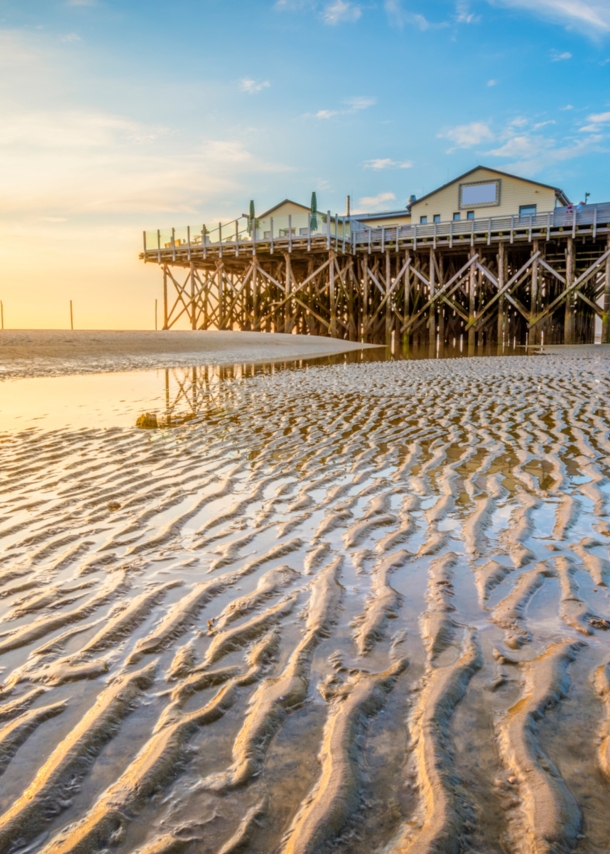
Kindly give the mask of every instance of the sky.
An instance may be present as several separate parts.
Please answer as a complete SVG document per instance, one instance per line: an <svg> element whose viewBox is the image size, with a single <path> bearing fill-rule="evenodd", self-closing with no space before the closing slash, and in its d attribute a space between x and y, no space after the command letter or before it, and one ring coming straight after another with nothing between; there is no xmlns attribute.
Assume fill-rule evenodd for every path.
<svg viewBox="0 0 610 854"><path fill-rule="evenodd" d="M259 213L286 197L308 204L315 189L320 209L343 213L348 193L355 211L395 210L480 163L561 187L572 200L610 201L610 0L199 0L0 0L0 291L6 328L67 328L72 298L76 328L154 328L154 301L161 298L161 271L138 260L143 230L228 221L247 211L252 198Z"/></svg>

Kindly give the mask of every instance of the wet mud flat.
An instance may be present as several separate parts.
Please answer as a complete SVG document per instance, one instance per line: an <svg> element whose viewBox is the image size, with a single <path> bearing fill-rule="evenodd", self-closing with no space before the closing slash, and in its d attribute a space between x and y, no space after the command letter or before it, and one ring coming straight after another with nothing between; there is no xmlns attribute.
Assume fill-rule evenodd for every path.
<svg viewBox="0 0 610 854"><path fill-rule="evenodd" d="M0 852L154 852L287 854L441 852L604 852L610 850L610 554L610 362L571 356L348 364L254 376L217 393L192 421L172 429L34 429L0 435Z"/></svg>

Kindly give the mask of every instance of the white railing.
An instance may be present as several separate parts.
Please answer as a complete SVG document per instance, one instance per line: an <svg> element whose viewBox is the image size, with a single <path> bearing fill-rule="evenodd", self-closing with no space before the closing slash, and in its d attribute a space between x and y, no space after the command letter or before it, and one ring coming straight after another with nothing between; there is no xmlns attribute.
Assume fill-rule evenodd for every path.
<svg viewBox="0 0 610 854"><path fill-rule="evenodd" d="M570 229L575 233L579 226L592 225L594 233L599 225L604 227L610 223L610 203L582 206L581 210L562 207L551 211L525 216L518 215L472 219L444 222L376 227L352 220L351 226L355 236L355 244L360 246L369 243L381 244L390 246L397 241L433 240L437 238L448 238L449 242L471 238L473 235L524 232L528 233L554 230L559 228Z"/></svg>

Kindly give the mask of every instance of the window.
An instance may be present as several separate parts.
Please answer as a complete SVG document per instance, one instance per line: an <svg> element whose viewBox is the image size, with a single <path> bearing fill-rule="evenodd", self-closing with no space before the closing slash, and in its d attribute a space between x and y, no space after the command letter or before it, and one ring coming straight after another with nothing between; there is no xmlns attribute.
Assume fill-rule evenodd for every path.
<svg viewBox="0 0 610 854"><path fill-rule="evenodd" d="M521 205L519 209L519 216L524 217L535 216L537 212L537 204L531 205Z"/></svg>
<svg viewBox="0 0 610 854"><path fill-rule="evenodd" d="M433 222L436 223L440 223L441 221L441 216L440 214L437 214L433 215Z"/></svg>
<svg viewBox="0 0 610 854"><path fill-rule="evenodd" d="M474 220L475 218L475 211L471 210L469 211L467 211L467 220Z"/></svg>
<svg viewBox="0 0 610 854"><path fill-rule="evenodd" d="M307 236L308 234L308 228L300 228L299 231L299 235L302 236Z"/></svg>
<svg viewBox="0 0 610 854"><path fill-rule="evenodd" d="M454 212L453 215L453 221L460 221L461 217L461 216L460 212Z"/></svg>
<svg viewBox="0 0 610 854"><path fill-rule="evenodd" d="M289 228L279 229L279 236L282 237L287 237L291 234L295 236L296 230L295 228L287 229Z"/></svg>
<svg viewBox="0 0 610 854"><path fill-rule="evenodd" d="M427 216L420 216L420 224L427 224L428 220Z"/></svg>
<svg viewBox="0 0 610 854"><path fill-rule="evenodd" d="M271 235L271 231L264 231L263 235L264 237L264 239L270 239Z"/></svg>
<svg viewBox="0 0 610 854"><path fill-rule="evenodd" d="M496 206L500 204L500 180L489 181L472 183L460 184L459 189L459 207L462 209L466 208Z"/></svg>

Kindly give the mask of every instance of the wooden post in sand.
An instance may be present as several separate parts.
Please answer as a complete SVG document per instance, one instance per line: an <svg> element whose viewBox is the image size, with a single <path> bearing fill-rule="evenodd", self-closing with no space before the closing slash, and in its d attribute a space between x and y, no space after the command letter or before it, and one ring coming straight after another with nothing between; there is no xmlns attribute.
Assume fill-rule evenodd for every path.
<svg viewBox="0 0 610 854"><path fill-rule="evenodd" d="M158 301L159 300L155 299L155 331L159 330L158 329Z"/></svg>
<svg viewBox="0 0 610 854"><path fill-rule="evenodd" d="M70 325L72 331L74 329L73 316L73 304L72 300L69 301L70 311Z"/></svg>
<svg viewBox="0 0 610 854"><path fill-rule="evenodd" d="M4 301L0 300L0 329L4 331L4 319L3 306L3 302Z"/></svg>

